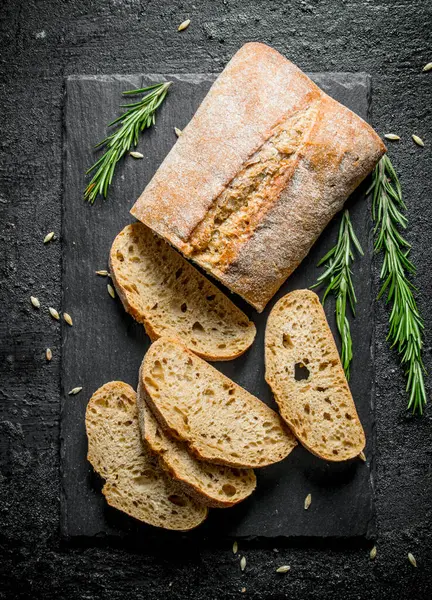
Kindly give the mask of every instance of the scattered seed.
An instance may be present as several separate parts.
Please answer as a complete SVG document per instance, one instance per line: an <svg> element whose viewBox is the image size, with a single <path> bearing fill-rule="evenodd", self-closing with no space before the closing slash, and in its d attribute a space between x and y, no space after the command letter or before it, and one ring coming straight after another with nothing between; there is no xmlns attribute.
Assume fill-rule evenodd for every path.
<svg viewBox="0 0 432 600"><path fill-rule="evenodd" d="M411 552L409 552L407 556L408 556L408 559L412 566L417 567L417 563L415 558Z"/></svg>
<svg viewBox="0 0 432 600"><path fill-rule="evenodd" d="M177 137L180 137L181 133L182 135L182 130L176 127L174 127L174 130Z"/></svg>
<svg viewBox="0 0 432 600"><path fill-rule="evenodd" d="M304 503L304 508L305 510L309 509L310 506L312 501L312 497L310 493L306 496Z"/></svg>
<svg viewBox="0 0 432 600"><path fill-rule="evenodd" d="M246 588L244 586L241 590L242 593L245 593L246 592Z"/></svg>
<svg viewBox="0 0 432 600"><path fill-rule="evenodd" d="M178 31L182 31L188 28L190 24L190 19L188 19L184 21L178 26Z"/></svg>
<svg viewBox="0 0 432 600"><path fill-rule="evenodd" d="M53 240L54 237L56 232L52 231L46 235L43 242L45 244Z"/></svg>
<svg viewBox="0 0 432 600"><path fill-rule="evenodd" d="M107 288L108 292L110 296L114 299L116 295L115 292L114 288L109 284L108 283Z"/></svg>
<svg viewBox="0 0 432 600"><path fill-rule="evenodd" d="M429 63L428 63L424 66L422 70L423 72L427 72L431 70L432 70L432 62L431 62Z"/></svg>
<svg viewBox="0 0 432 600"><path fill-rule="evenodd" d="M273 548L273 552L278 553L279 553L279 550L277 548Z"/></svg>
<svg viewBox="0 0 432 600"><path fill-rule="evenodd" d="M363 462L366 462L366 456L364 452L362 450L358 456Z"/></svg>
<svg viewBox="0 0 432 600"><path fill-rule="evenodd" d="M63 317L65 321L69 326L73 326L73 322L71 316L67 313L63 313Z"/></svg>
<svg viewBox="0 0 432 600"><path fill-rule="evenodd" d="M32 306L38 309L40 308L40 302L38 298L37 297L31 296L30 298Z"/></svg>
<svg viewBox="0 0 432 600"><path fill-rule="evenodd" d="M377 547L375 546L371 549L370 554L370 559L373 560L376 558L377 552Z"/></svg>
<svg viewBox="0 0 432 600"><path fill-rule="evenodd" d="M418 145L421 147L424 147L424 143L422 139L418 136L414 134L412 136L413 141Z"/></svg>
<svg viewBox="0 0 432 600"><path fill-rule="evenodd" d="M79 393L84 388L80 387L75 387L69 391L68 395L75 395Z"/></svg>
<svg viewBox="0 0 432 600"><path fill-rule="evenodd" d="M128 154L130 154L130 156L136 159L140 159L144 158L144 155L141 153L136 151L132 151Z"/></svg>
<svg viewBox="0 0 432 600"><path fill-rule="evenodd" d="M238 550L238 542L236 541L234 541L232 548L232 550L233 554L237 554Z"/></svg>
<svg viewBox="0 0 432 600"><path fill-rule="evenodd" d="M60 318L59 314L57 310L51 307L49 307L49 311L51 315L54 319L59 320Z"/></svg>
<svg viewBox="0 0 432 600"><path fill-rule="evenodd" d="M52 352L50 348L47 348L45 353L47 361L51 361L52 359Z"/></svg>
<svg viewBox="0 0 432 600"><path fill-rule="evenodd" d="M98 270L100 271L96 271L95 273L100 276L108 276L110 275L108 271L106 270Z"/></svg>
<svg viewBox="0 0 432 600"><path fill-rule="evenodd" d="M384 137L389 140L396 141L400 140L400 136L396 135L398 134L389 133L387 134L385 134Z"/></svg>
<svg viewBox="0 0 432 600"><path fill-rule="evenodd" d="M240 565L241 571L244 571L246 567L246 557L244 556L243 555L240 561Z"/></svg>
<svg viewBox="0 0 432 600"><path fill-rule="evenodd" d="M288 565L285 565L278 567L276 570L277 573L285 573L289 571L290 570L290 566Z"/></svg>

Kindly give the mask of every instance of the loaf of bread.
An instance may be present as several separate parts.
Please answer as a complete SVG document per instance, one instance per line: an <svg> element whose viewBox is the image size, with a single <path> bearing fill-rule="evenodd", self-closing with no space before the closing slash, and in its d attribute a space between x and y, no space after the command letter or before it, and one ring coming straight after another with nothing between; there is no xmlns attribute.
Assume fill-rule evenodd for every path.
<svg viewBox="0 0 432 600"><path fill-rule="evenodd" d="M260 311L307 254L322 231L358 185L372 170L385 151L385 146L370 126L359 117L326 94L295 66L276 51L262 43L248 43L238 51L215 82L199 108L132 209L131 213Z"/></svg>
<svg viewBox="0 0 432 600"><path fill-rule="evenodd" d="M152 345L144 358L140 373L140 381L146 393L149 406L162 427L172 436L178 440L186 443L190 452L199 459L227 466L249 468L261 467L280 461L288 455L296 445L296 440L279 416L265 404L198 357L175 339L161 338Z"/></svg>
<svg viewBox="0 0 432 600"><path fill-rule="evenodd" d="M95 392L88 403L85 421L88 440L88 459L97 473L107 480L102 491L108 503L112 506L139 520L154 526L175 530L189 530L201 524L207 516L208 509L185 494L181 486L172 480L160 467L156 458L151 455L141 437L138 422L138 416L135 391L126 383L114 381L104 385Z"/></svg>
<svg viewBox="0 0 432 600"><path fill-rule="evenodd" d="M218 465L199 460L190 454L185 443L177 441L162 428L153 415L147 404L148 397L140 380L137 393L137 401L140 425L142 435L152 451L158 456L161 466L176 480L182 483L186 492L200 502L210 507L223 508L232 506L242 501L252 493L256 486L256 478L252 469L237 469L230 467Z"/></svg>
<svg viewBox="0 0 432 600"><path fill-rule="evenodd" d="M365 447L365 437L338 353L336 345L318 297L314 292L307 290L296 290L283 297L275 304L268 318L265 337L265 355L266 379L273 392L282 416L301 443L314 454L328 461L341 461L356 457Z"/></svg>
<svg viewBox="0 0 432 600"><path fill-rule="evenodd" d="M197 354L208 360L216 360L221 361L235 358L247 350L254 340L256 330L254 325L241 310L234 305L224 294L194 267L164 241L153 234L147 227L140 223L135 223L125 227L115 239L110 252L110 268L113 281L119 296L126 310L139 322L143 324L150 338L154 340L163 335L177 337Z"/></svg>

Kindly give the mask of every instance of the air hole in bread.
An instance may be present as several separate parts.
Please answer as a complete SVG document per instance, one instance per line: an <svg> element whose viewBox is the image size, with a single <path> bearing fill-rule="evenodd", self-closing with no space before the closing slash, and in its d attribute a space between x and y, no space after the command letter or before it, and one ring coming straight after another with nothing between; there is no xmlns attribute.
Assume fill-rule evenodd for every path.
<svg viewBox="0 0 432 600"><path fill-rule="evenodd" d="M293 348L294 346L291 337L288 333L284 333L282 339L283 346L286 348Z"/></svg>
<svg viewBox="0 0 432 600"><path fill-rule="evenodd" d="M347 420L352 420L352 416L348 413L346 413L345 416Z"/></svg>
<svg viewBox="0 0 432 600"><path fill-rule="evenodd" d="M321 363L319 367L319 371L323 371L328 367L329 363L328 362L325 362Z"/></svg>
<svg viewBox="0 0 432 600"><path fill-rule="evenodd" d="M173 504L180 507L186 506L186 502L185 499L180 496L176 494L172 494L168 496L168 500Z"/></svg>
<svg viewBox="0 0 432 600"><path fill-rule="evenodd" d="M121 252L117 251L116 257L117 255L117 260L121 261L119 262L124 262L124 256Z"/></svg>
<svg viewBox="0 0 432 600"><path fill-rule="evenodd" d="M231 389L229 389L228 393L230 396L234 395L235 391L232 387Z"/></svg>
<svg viewBox="0 0 432 600"><path fill-rule="evenodd" d="M323 417L326 420L331 421L333 420L330 414L326 412L324 412Z"/></svg>
<svg viewBox="0 0 432 600"><path fill-rule="evenodd" d="M209 295L206 297L207 301L211 302L212 301L215 299L215 295L213 294L214 295Z"/></svg>
<svg viewBox="0 0 432 600"><path fill-rule="evenodd" d="M328 387L317 386L316 389L316 391L321 392L323 392L327 391Z"/></svg>
<svg viewBox="0 0 432 600"><path fill-rule="evenodd" d="M175 273L175 278L178 279L181 275L183 271L182 267L181 269L180 267Z"/></svg>
<svg viewBox="0 0 432 600"><path fill-rule="evenodd" d="M151 310L156 310L158 307L158 303L156 302L151 308Z"/></svg>
<svg viewBox="0 0 432 600"><path fill-rule="evenodd" d="M217 347L220 349L222 349L226 348L226 344L225 343L221 343L220 345L219 343Z"/></svg>
<svg viewBox="0 0 432 600"><path fill-rule="evenodd" d="M126 421L124 424L125 426L129 426L132 425L133 421L129 420L130 421Z"/></svg>
<svg viewBox="0 0 432 600"><path fill-rule="evenodd" d="M205 330L201 323L197 321L195 322L194 322L192 326L192 330L196 332L201 332L201 333L205 332Z"/></svg>
<svg viewBox="0 0 432 600"><path fill-rule="evenodd" d="M303 362L300 362L295 364L294 375L296 381L306 380L310 377L310 372Z"/></svg>
<svg viewBox="0 0 432 600"><path fill-rule="evenodd" d="M187 310L187 304L185 303L183 303L180 308L181 310L181 312L185 313Z"/></svg>
<svg viewBox="0 0 432 600"><path fill-rule="evenodd" d="M304 406L304 411L306 414L310 414L310 406L307 402Z"/></svg>
<svg viewBox="0 0 432 600"><path fill-rule="evenodd" d="M231 497L235 495L237 490L236 489L233 485L229 484L225 484L222 486L222 490L227 496Z"/></svg>

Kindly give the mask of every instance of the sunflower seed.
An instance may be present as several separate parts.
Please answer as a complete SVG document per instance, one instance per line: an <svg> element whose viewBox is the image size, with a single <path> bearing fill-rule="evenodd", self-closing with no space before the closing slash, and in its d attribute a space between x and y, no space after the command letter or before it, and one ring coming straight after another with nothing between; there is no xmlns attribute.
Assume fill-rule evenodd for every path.
<svg viewBox="0 0 432 600"><path fill-rule="evenodd" d="M108 271L106 270L98 270L100 271L96 271L95 273L100 276L108 276L110 275Z"/></svg>
<svg viewBox="0 0 432 600"><path fill-rule="evenodd" d="M56 232L52 231L46 235L43 242L45 244L53 240L55 233Z"/></svg>
<svg viewBox="0 0 432 600"><path fill-rule="evenodd" d="M412 136L413 141L418 145L422 147L424 147L424 143L422 139L418 136L414 134Z"/></svg>
<svg viewBox="0 0 432 600"><path fill-rule="evenodd" d="M30 298L32 306L38 309L40 308L40 302L38 298L37 297L31 296Z"/></svg>
<svg viewBox="0 0 432 600"><path fill-rule="evenodd" d="M242 593L245 593L246 592L246 588L244 586L241 590Z"/></svg>
<svg viewBox="0 0 432 600"><path fill-rule="evenodd" d="M69 391L68 395L75 395L79 393L83 388L79 386L74 388Z"/></svg>
<svg viewBox="0 0 432 600"><path fill-rule="evenodd" d="M429 63L428 63L424 66L422 70L423 72L427 72L431 70L432 70L432 62L431 62Z"/></svg>
<svg viewBox="0 0 432 600"><path fill-rule="evenodd" d="M389 133L387 134L385 134L384 137L389 140L396 141L400 140L400 136L396 135L398 134Z"/></svg>
<svg viewBox="0 0 432 600"><path fill-rule="evenodd" d="M285 573L289 571L290 570L290 566L288 565L285 565L278 567L276 570L277 573Z"/></svg>
<svg viewBox="0 0 432 600"><path fill-rule="evenodd" d="M190 24L190 19L188 19L184 21L178 26L178 31L182 31L186 29L187 29Z"/></svg>
<svg viewBox="0 0 432 600"><path fill-rule="evenodd" d="M52 352L50 348L47 348L45 353L47 361L51 361L52 357Z"/></svg>
<svg viewBox="0 0 432 600"><path fill-rule="evenodd" d="M237 554L238 550L238 542L236 541L234 541L232 548L232 550L233 554Z"/></svg>
<svg viewBox="0 0 432 600"><path fill-rule="evenodd" d="M244 556L243 555L240 561L240 565L241 571L244 571L246 567L246 557Z"/></svg>
<svg viewBox="0 0 432 600"><path fill-rule="evenodd" d="M51 315L54 319L59 320L60 318L59 314L57 310L51 307L48 308L50 309L48 309Z"/></svg>
<svg viewBox="0 0 432 600"><path fill-rule="evenodd" d="M375 546L371 549L370 554L370 559L374 560L376 558L377 552L377 547Z"/></svg>
<svg viewBox="0 0 432 600"><path fill-rule="evenodd" d="M362 450L358 456L363 462L366 462L366 457L364 452Z"/></svg>
<svg viewBox="0 0 432 600"><path fill-rule="evenodd" d="M132 157L136 159L140 159L144 158L144 155L142 153L135 151L133 151L129 153L131 157Z"/></svg>
<svg viewBox="0 0 432 600"><path fill-rule="evenodd" d="M107 288L108 292L110 296L114 299L116 295L113 287L109 284L108 283Z"/></svg>
<svg viewBox="0 0 432 600"><path fill-rule="evenodd" d="M309 509L310 506L312 501L312 497L310 493L306 496L304 503L304 508L305 510Z"/></svg>
<svg viewBox="0 0 432 600"><path fill-rule="evenodd" d="M69 326L73 326L73 322L71 316L67 313L63 313L63 317L65 321Z"/></svg>
<svg viewBox="0 0 432 600"><path fill-rule="evenodd" d="M407 556L408 556L408 559L412 566L417 567L417 563L415 558L411 552L409 552Z"/></svg>
<svg viewBox="0 0 432 600"><path fill-rule="evenodd" d="M174 130L177 137L180 137L181 133L182 135L182 130L176 127L174 127Z"/></svg>

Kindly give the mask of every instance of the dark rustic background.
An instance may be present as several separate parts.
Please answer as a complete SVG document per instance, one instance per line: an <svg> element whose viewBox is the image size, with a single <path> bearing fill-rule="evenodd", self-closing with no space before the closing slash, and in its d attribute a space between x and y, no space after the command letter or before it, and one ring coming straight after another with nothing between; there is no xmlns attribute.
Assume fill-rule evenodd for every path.
<svg viewBox="0 0 432 600"><path fill-rule="evenodd" d="M413 244L412 258L418 267L419 304L426 321L425 362L431 370L431 321L432 213L430 185L432 136L431 105L432 73L420 73L424 64L432 61L431 4L422 0L374 0L206 1L196 3L134 0L3 0L0 4L1 157L0 162L0 366L0 598L144 598L203 599L242 598L427 598L432 590L431 504L432 488L431 407L422 419L411 419L405 412L404 380L393 353L386 347L387 311L381 304L377 310L376 363L378 555L374 563L368 559L370 545L360 542L242 543L241 550L249 560L244 574L226 544L150 546L138 549L127 542L62 542L59 536L59 384L60 326L45 312L38 313L29 305L29 295L37 295L43 303L59 307L61 263L59 242L44 246L41 241L48 230L59 232L61 211L62 117L64 77L73 73L218 72L243 42L256 39L271 44L306 71L365 71L373 75L373 123L379 133L396 131L403 141L390 145L390 154L401 176L410 222L408 238ZM176 26L188 16L193 22L188 30L177 34ZM425 149L416 147L409 136L415 132L425 140ZM291 571L286 575L276 575L275 567L290 563ZM417 570L405 558L409 550L418 558ZM43 355L49 345L55 357L48 365ZM375 285L377 289L379 260L375 263Z"/></svg>

